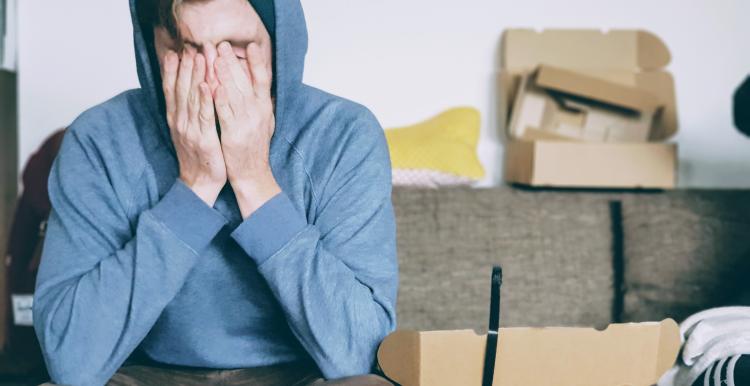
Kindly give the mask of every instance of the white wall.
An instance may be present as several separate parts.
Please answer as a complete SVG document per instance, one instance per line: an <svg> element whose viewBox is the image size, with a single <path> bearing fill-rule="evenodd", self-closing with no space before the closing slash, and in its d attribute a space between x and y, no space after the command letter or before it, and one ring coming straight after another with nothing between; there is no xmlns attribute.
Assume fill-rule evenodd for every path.
<svg viewBox="0 0 750 386"><path fill-rule="evenodd" d="M132 39L132 31L127 0L77 0L65 1L43 0L19 0L18 5L19 21L18 25L19 153L19 167L23 167L27 159L50 133L69 124L85 109L105 100L121 91L138 86Z"/></svg>
<svg viewBox="0 0 750 386"><path fill-rule="evenodd" d="M745 43L750 35L750 24L744 21L750 13L750 2L743 0L608 0L527 0L521 1L461 0L304 0L310 32L310 45L305 82L369 105L386 127L413 123L454 105L470 105L479 108L484 116L480 156L489 174L483 185L500 183L501 148L497 139L495 75L499 38L504 27L535 27L647 28L663 38L674 54L670 68L676 79L681 130L677 138L681 157L680 184L686 187L750 187L750 142L732 129L731 98L734 89L750 71L750 46ZM76 0L58 1L23 0L20 5L20 152L23 160L49 132L70 122L79 112L125 89L137 86L127 1Z"/></svg>

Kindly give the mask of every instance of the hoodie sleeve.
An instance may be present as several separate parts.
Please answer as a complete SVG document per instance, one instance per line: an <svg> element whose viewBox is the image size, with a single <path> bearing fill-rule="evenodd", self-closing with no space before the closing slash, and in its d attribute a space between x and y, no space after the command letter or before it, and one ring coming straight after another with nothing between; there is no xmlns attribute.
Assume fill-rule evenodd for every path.
<svg viewBox="0 0 750 386"><path fill-rule="evenodd" d="M384 132L373 116L353 129L341 154L331 162L333 169L318 199L317 212L313 223L309 224L304 215L297 210L283 191L252 213L231 235L258 264L258 268L280 303L293 333L316 362L324 376L328 379L365 374L372 371L378 345L386 335L396 328L395 306L398 282L395 221L391 198L391 165Z"/></svg>
<svg viewBox="0 0 750 386"><path fill-rule="evenodd" d="M166 194L152 208L133 214L130 197L113 186L123 186L122 181L116 183L118 176L108 174L102 156L86 135L71 129L65 137L59 154L53 165L49 179L49 193L52 206L36 287L33 314L34 325L51 378L55 383L77 385L100 385L106 383L147 334L165 307L178 292L199 256L226 222L223 216L200 200L186 185L177 180Z"/></svg>

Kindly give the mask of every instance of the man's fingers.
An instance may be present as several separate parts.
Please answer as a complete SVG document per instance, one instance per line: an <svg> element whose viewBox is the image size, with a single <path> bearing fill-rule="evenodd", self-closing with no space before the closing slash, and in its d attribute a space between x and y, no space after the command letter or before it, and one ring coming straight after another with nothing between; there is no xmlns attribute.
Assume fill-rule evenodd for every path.
<svg viewBox="0 0 750 386"><path fill-rule="evenodd" d="M249 64L246 59L242 60L240 60L240 66L248 80L252 83L252 75L249 68Z"/></svg>
<svg viewBox="0 0 750 386"><path fill-rule="evenodd" d="M230 104L233 110L238 111L242 108L245 97L240 91L235 81L228 64L225 56L223 55L216 58L215 63L217 76L219 79L220 83L224 88L228 103Z"/></svg>
<svg viewBox="0 0 750 386"><path fill-rule="evenodd" d="M242 69L240 62L235 55L230 44L224 41L219 44L218 49L220 55L223 59L229 74L233 80L235 86L243 96L251 96L253 92L250 78L246 74Z"/></svg>
<svg viewBox="0 0 750 386"><path fill-rule="evenodd" d="M199 124L202 132L210 131L215 132L216 128L214 110L213 99L208 85L205 81L199 84L200 100Z"/></svg>
<svg viewBox="0 0 750 386"><path fill-rule="evenodd" d="M199 115L201 108L201 96L199 88L205 77L205 60L202 54L195 54L192 73L191 84L188 100L188 112L189 122L197 126L199 125Z"/></svg>
<svg viewBox="0 0 750 386"><path fill-rule="evenodd" d="M216 90L215 101L216 112L218 116L220 123L223 129L228 128L228 124L233 116L233 112L230 103L227 88L223 85L219 85Z"/></svg>
<svg viewBox="0 0 750 386"><path fill-rule="evenodd" d="M214 64L217 78L221 84L230 87L234 87L233 78L223 55L218 55L214 62Z"/></svg>
<svg viewBox="0 0 750 386"><path fill-rule="evenodd" d="M191 89L198 90L200 84L205 80L206 66L206 62L205 57L199 53L195 55L194 60L193 70L192 77L192 84Z"/></svg>
<svg viewBox="0 0 750 386"><path fill-rule="evenodd" d="M271 88L272 76L270 72L270 60L257 43L253 42L246 47L249 66L252 76L253 88L256 96L260 98L270 98L271 94Z"/></svg>
<svg viewBox="0 0 750 386"><path fill-rule="evenodd" d="M166 109L168 116L172 116L176 110L175 99L175 84L177 76L179 61L177 54L173 51L169 50L163 59L162 78L162 83L165 99Z"/></svg>
<svg viewBox="0 0 750 386"><path fill-rule="evenodd" d="M176 111L178 122L186 122L188 111L188 100L190 93L190 89L192 81L193 57L191 53L186 50L183 53L179 68L176 87L176 99L177 111Z"/></svg>

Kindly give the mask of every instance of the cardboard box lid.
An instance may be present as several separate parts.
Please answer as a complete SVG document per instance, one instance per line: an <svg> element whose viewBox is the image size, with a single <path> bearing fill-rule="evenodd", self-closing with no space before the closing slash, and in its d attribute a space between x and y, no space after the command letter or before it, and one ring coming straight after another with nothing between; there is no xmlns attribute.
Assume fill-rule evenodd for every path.
<svg viewBox="0 0 750 386"><path fill-rule="evenodd" d="M542 63L554 64L561 67L583 69L597 69L635 71L640 70L656 70L667 66L671 60L670 52L662 40L652 33L642 30L612 30L608 32L580 29L548 29L540 32L529 29L509 29L504 33L501 63L503 67L513 72L528 70Z"/></svg>
<svg viewBox="0 0 750 386"><path fill-rule="evenodd" d="M587 75L583 73L549 65L540 65L536 72L535 83L538 87L574 95L640 112L653 112L664 104L653 94L638 87L630 86Z"/></svg>
<svg viewBox="0 0 750 386"><path fill-rule="evenodd" d="M520 76L533 70L541 64L553 65L557 67L584 72L588 75L619 83L628 86L634 86L651 93L664 103L664 107L655 120L651 140L656 141L666 140L678 131L678 120L673 76L663 68L671 61L670 52L662 40L652 33L641 30L611 30L607 32L593 29L550 29L539 31L528 29L506 29L503 34L501 48L501 73L498 78L500 82L504 116L503 121L507 122Z"/></svg>
<svg viewBox="0 0 750 386"><path fill-rule="evenodd" d="M586 386L653 385L674 363L681 344L678 325L670 318L659 323L613 324L603 331L584 328L505 328L500 330L493 385L498 386L531 385L540 386ZM404 386L481 385L486 339L486 335L479 335L471 330L453 331L397 331L388 336L381 344L377 355L379 364L386 376Z"/></svg>

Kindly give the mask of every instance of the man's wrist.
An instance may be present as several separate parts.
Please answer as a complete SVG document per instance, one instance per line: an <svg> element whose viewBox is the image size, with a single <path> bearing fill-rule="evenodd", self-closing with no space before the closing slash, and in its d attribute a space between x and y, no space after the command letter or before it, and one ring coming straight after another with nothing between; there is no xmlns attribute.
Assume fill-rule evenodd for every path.
<svg viewBox="0 0 750 386"><path fill-rule="evenodd" d="M246 219L259 208L268 201L282 191L282 190L272 175L262 179L252 180L235 180L230 182L234 191L243 219Z"/></svg>
<svg viewBox="0 0 750 386"><path fill-rule="evenodd" d="M179 238L197 252L202 251L211 241L227 222L226 218L214 209L206 205L198 195L180 179L177 179L156 205L151 208L150 214L169 229Z"/></svg>
<svg viewBox="0 0 750 386"><path fill-rule="evenodd" d="M188 187L203 201L210 207L213 207L223 186L216 183L210 183L194 181L195 182L189 182L187 179L180 177L180 180Z"/></svg>

